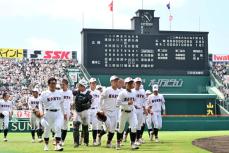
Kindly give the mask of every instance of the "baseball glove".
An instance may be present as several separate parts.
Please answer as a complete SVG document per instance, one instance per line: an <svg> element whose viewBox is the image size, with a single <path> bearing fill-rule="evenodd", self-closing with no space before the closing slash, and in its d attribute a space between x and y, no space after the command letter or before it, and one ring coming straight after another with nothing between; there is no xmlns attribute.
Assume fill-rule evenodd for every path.
<svg viewBox="0 0 229 153"><path fill-rule="evenodd" d="M96 113L97 117L98 120L104 122L107 120L107 116L103 113L105 112L100 111Z"/></svg>
<svg viewBox="0 0 229 153"><path fill-rule="evenodd" d="M36 117L41 118L41 115L39 110L38 109L34 109L33 112L34 113Z"/></svg>
<svg viewBox="0 0 229 153"><path fill-rule="evenodd" d="M4 118L4 116L1 112L0 114L0 118Z"/></svg>

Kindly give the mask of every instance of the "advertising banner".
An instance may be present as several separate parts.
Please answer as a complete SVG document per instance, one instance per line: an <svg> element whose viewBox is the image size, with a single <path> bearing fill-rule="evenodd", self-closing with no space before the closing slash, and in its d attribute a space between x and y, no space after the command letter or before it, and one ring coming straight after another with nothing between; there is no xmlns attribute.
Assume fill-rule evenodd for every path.
<svg viewBox="0 0 229 153"><path fill-rule="evenodd" d="M23 49L19 49L7 48L0 48L0 58L23 58Z"/></svg>

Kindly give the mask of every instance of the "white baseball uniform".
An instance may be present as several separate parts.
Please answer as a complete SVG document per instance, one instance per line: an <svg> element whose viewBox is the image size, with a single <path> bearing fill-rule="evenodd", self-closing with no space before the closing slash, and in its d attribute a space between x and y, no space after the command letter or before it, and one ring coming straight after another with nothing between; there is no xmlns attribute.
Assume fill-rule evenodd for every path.
<svg viewBox="0 0 229 153"><path fill-rule="evenodd" d="M118 132L121 133L123 132L126 124L126 122L128 122L131 129L131 132L136 132L137 126L137 118L135 110L134 104L130 105L128 105L128 101L130 100L135 101L135 91L134 93L132 89L131 92L127 91L128 90L124 90L120 92L117 99L117 104L120 105L120 110L121 112L119 118L119 128Z"/></svg>
<svg viewBox="0 0 229 153"><path fill-rule="evenodd" d="M119 89L114 90L112 87L107 87L102 93L100 97L100 109L104 112L107 117L107 119L105 123L109 132L114 133L116 128L117 120L117 115L116 111L117 103L117 98L119 93Z"/></svg>
<svg viewBox="0 0 229 153"><path fill-rule="evenodd" d="M2 99L1 101L0 99L0 114L1 112L4 116L4 118L0 118L0 130L4 129L8 129L9 121L10 114L12 111L12 106L13 108L12 102L8 100L9 101L6 101Z"/></svg>
<svg viewBox="0 0 229 153"><path fill-rule="evenodd" d="M161 112L162 110L165 111L165 101L163 95L159 94L156 96L153 94L151 94L148 98L148 105L151 106L152 106L152 110L153 116L152 114L152 118L151 122L152 121L154 125L154 128L159 129L163 128L162 127L162 121Z"/></svg>
<svg viewBox="0 0 229 153"><path fill-rule="evenodd" d="M64 110L66 110L67 118L67 120L64 120L62 128L64 130L68 130L68 125L69 119L71 115L71 109L70 111L71 107L71 106L73 103L73 94L71 90L69 90L65 91L61 90L63 97L64 101L63 106L64 104ZM65 113L63 112L62 112L63 114Z"/></svg>
<svg viewBox="0 0 229 153"><path fill-rule="evenodd" d="M137 130L141 130L141 128L145 120L144 119L144 111L143 107L147 106L146 105L146 96L145 91L144 89L140 89L138 90L134 89L132 90L135 94L135 98L134 105L136 110L137 122L138 120Z"/></svg>
<svg viewBox="0 0 229 153"><path fill-rule="evenodd" d="M39 97L36 98L32 96L28 98L28 102L29 110L31 111L31 115L30 119L31 127L32 130L36 130L36 128L39 128L39 124L40 120L35 114L33 111L34 109L38 109L39 107Z"/></svg>
<svg viewBox="0 0 229 153"><path fill-rule="evenodd" d="M61 128L63 124L64 119L63 116L63 111L64 113L68 112L64 109L64 100L62 92L60 90L56 90L53 92L49 90L43 92L40 97L39 109L42 113L44 109L44 118L47 122L46 126L45 124L44 126L45 130L44 131L44 138L49 138L49 134L52 128L53 130L54 128L55 136L56 137L61 137Z"/></svg>
<svg viewBox="0 0 229 153"><path fill-rule="evenodd" d="M90 93L92 97L92 102L91 107L89 113L90 122L92 125L92 130L100 130L102 125L102 123L97 119L96 114L97 113L99 109L100 93L98 90L90 90Z"/></svg>

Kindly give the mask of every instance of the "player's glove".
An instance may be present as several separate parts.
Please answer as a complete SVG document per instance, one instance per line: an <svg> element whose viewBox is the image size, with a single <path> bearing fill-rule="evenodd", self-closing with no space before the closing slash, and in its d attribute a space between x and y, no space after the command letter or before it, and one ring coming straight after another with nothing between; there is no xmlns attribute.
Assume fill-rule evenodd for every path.
<svg viewBox="0 0 229 153"><path fill-rule="evenodd" d="M0 114L0 118L2 118L3 120L4 116L1 112Z"/></svg>
<svg viewBox="0 0 229 153"><path fill-rule="evenodd" d="M107 120L107 116L103 113L105 112L100 111L98 112L97 112L96 116L97 114L97 119L100 121L105 122Z"/></svg>
<svg viewBox="0 0 229 153"><path fill-rule="evenodd" d="M39 109L34 109L33 112L34 113L36 117L41 118L41 115Z"/></svg>

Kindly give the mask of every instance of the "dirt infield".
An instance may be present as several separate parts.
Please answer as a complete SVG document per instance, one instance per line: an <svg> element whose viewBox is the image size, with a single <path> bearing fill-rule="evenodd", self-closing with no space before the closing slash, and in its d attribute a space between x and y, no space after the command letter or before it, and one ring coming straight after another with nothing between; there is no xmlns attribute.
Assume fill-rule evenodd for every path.
<svg viewBox="0 0 229 153"><path fill-rule="evenodd" d="M202 138L194 140L192 143L194 145L207 150L214 153L229 153L229 136L216 136L214 137Z"/></svg>

